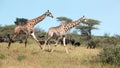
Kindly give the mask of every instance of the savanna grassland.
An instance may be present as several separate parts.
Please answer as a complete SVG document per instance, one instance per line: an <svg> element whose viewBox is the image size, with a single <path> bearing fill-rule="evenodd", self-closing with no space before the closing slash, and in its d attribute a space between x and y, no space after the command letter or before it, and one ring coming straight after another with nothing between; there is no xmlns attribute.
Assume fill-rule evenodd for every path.
<svg viewBox="0 0 120 68"><path fill-rule="evenodd" d="M67 45L68 48L70 52L70 54L66 54L64 47L60 45L61 46L56 47L55 51L53 53L49 52L48 47L47 45L45 51L43 51L40 49L38 44L34 42L32 44L29 40L29 42L26 48L25 48L24 44L16 43L14 43L12 44L10 49L9 50L5 47L7 47L7 43L0 43L0 68L115 68L114 66L106 64L107 65L104 65L100 63L97 60L96 62L96 57L99 53L102 50L97 48L95 49L88 49L83 45L79 46L81 47L76 47L69 45ZM52 44L51 47L53 46Z"/></svg>

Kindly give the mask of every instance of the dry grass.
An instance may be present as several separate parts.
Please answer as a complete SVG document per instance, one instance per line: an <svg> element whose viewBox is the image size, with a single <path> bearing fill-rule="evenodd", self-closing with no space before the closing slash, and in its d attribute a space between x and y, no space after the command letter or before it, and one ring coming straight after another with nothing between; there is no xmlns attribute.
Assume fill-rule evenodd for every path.
<svg viewBox="0 0 120 68"><path fill-rule="evenodd" d="M112 65L107 65L103 66L99 63L93 62L94 60L94 56L97 56L98 53L99 55L100 49L85 49L87 48L82 46L80 47L76 47L76 48L72 46L69 45L68 48L70 52L70 54L66 54L63 46L60 46L56 47L55 51L52 53L51 53L47 50L48 48L47 46L45 51L42 51L39 47L37 43L34 43L28 44L27 48L24 47L24 44L14 43L12 44L10 49L9 50L5 47L7 47L7 43L0 43L0 54L2 54L4 58L5 59L0 58L0 68L115 68L110 66Z"/></svg>

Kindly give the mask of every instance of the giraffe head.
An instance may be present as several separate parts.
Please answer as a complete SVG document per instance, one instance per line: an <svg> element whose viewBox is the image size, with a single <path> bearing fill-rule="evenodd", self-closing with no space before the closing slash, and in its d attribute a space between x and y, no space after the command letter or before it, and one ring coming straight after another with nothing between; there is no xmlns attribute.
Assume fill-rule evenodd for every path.
<svg viewBox="0 0 120 68"><path fill-rule="evenodd" d="M83 22L87 22L87 18L86 20L85 16L84 16L80 18L80 21Z"/></svg>
<svg viewBox="0 0 120 68"><path fill-rule="evenodd" d="M48 9L46 13L45 14L45 15L53 18L53 16L51 12L50 13Z"/></svg>

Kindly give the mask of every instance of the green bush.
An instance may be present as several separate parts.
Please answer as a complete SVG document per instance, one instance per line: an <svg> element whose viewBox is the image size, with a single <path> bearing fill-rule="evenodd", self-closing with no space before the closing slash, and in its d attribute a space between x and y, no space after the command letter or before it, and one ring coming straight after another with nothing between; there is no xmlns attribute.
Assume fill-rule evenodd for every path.
<svg viewBox="0 0 120 68"><path fill-rule="evenodd" d="M26 56L22 54L19 54L17 59L20 61L21 61L26 58Z"/></svg>
<svg viewBox="0 0 120 68"><path fill-rule="evenodd" d="M0 59L5 59L7 57L5 55L1 53L0 55Z"/></svg>
<svg viewBox="0 0 120 68"><path fill-rule="evenodd" d="M104 64L107 64L105 63L109 64L113 64L119 66L120 66L120 46L111 46L103 48L103 51L101 51L99 57L100 57L100 61Z"/></svg>

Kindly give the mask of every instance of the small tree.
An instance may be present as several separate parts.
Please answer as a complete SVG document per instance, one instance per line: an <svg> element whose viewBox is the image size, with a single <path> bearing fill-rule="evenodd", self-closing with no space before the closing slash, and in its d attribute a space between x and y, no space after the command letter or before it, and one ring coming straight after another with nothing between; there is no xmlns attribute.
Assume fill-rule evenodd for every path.
<svg viewBox="0 0 120 68"><path fill-rule="evenodd" d="M91 31L94 29L98 29L98 28L93 26L98 25L99 25L100 21L92 19L88 19L87 22L82 22L82 24L81 24L75 28L80 31L82 35L84 35L89 36L87 37L91 39L91 33L92 35Z"/></svg>
<svg viewBox="0 0 120 68"><path fill-rule="evenodd" d="M16 18L16 21L14 23L17 25L22 25L26 23L27 19L23 18Z"/></svg>

